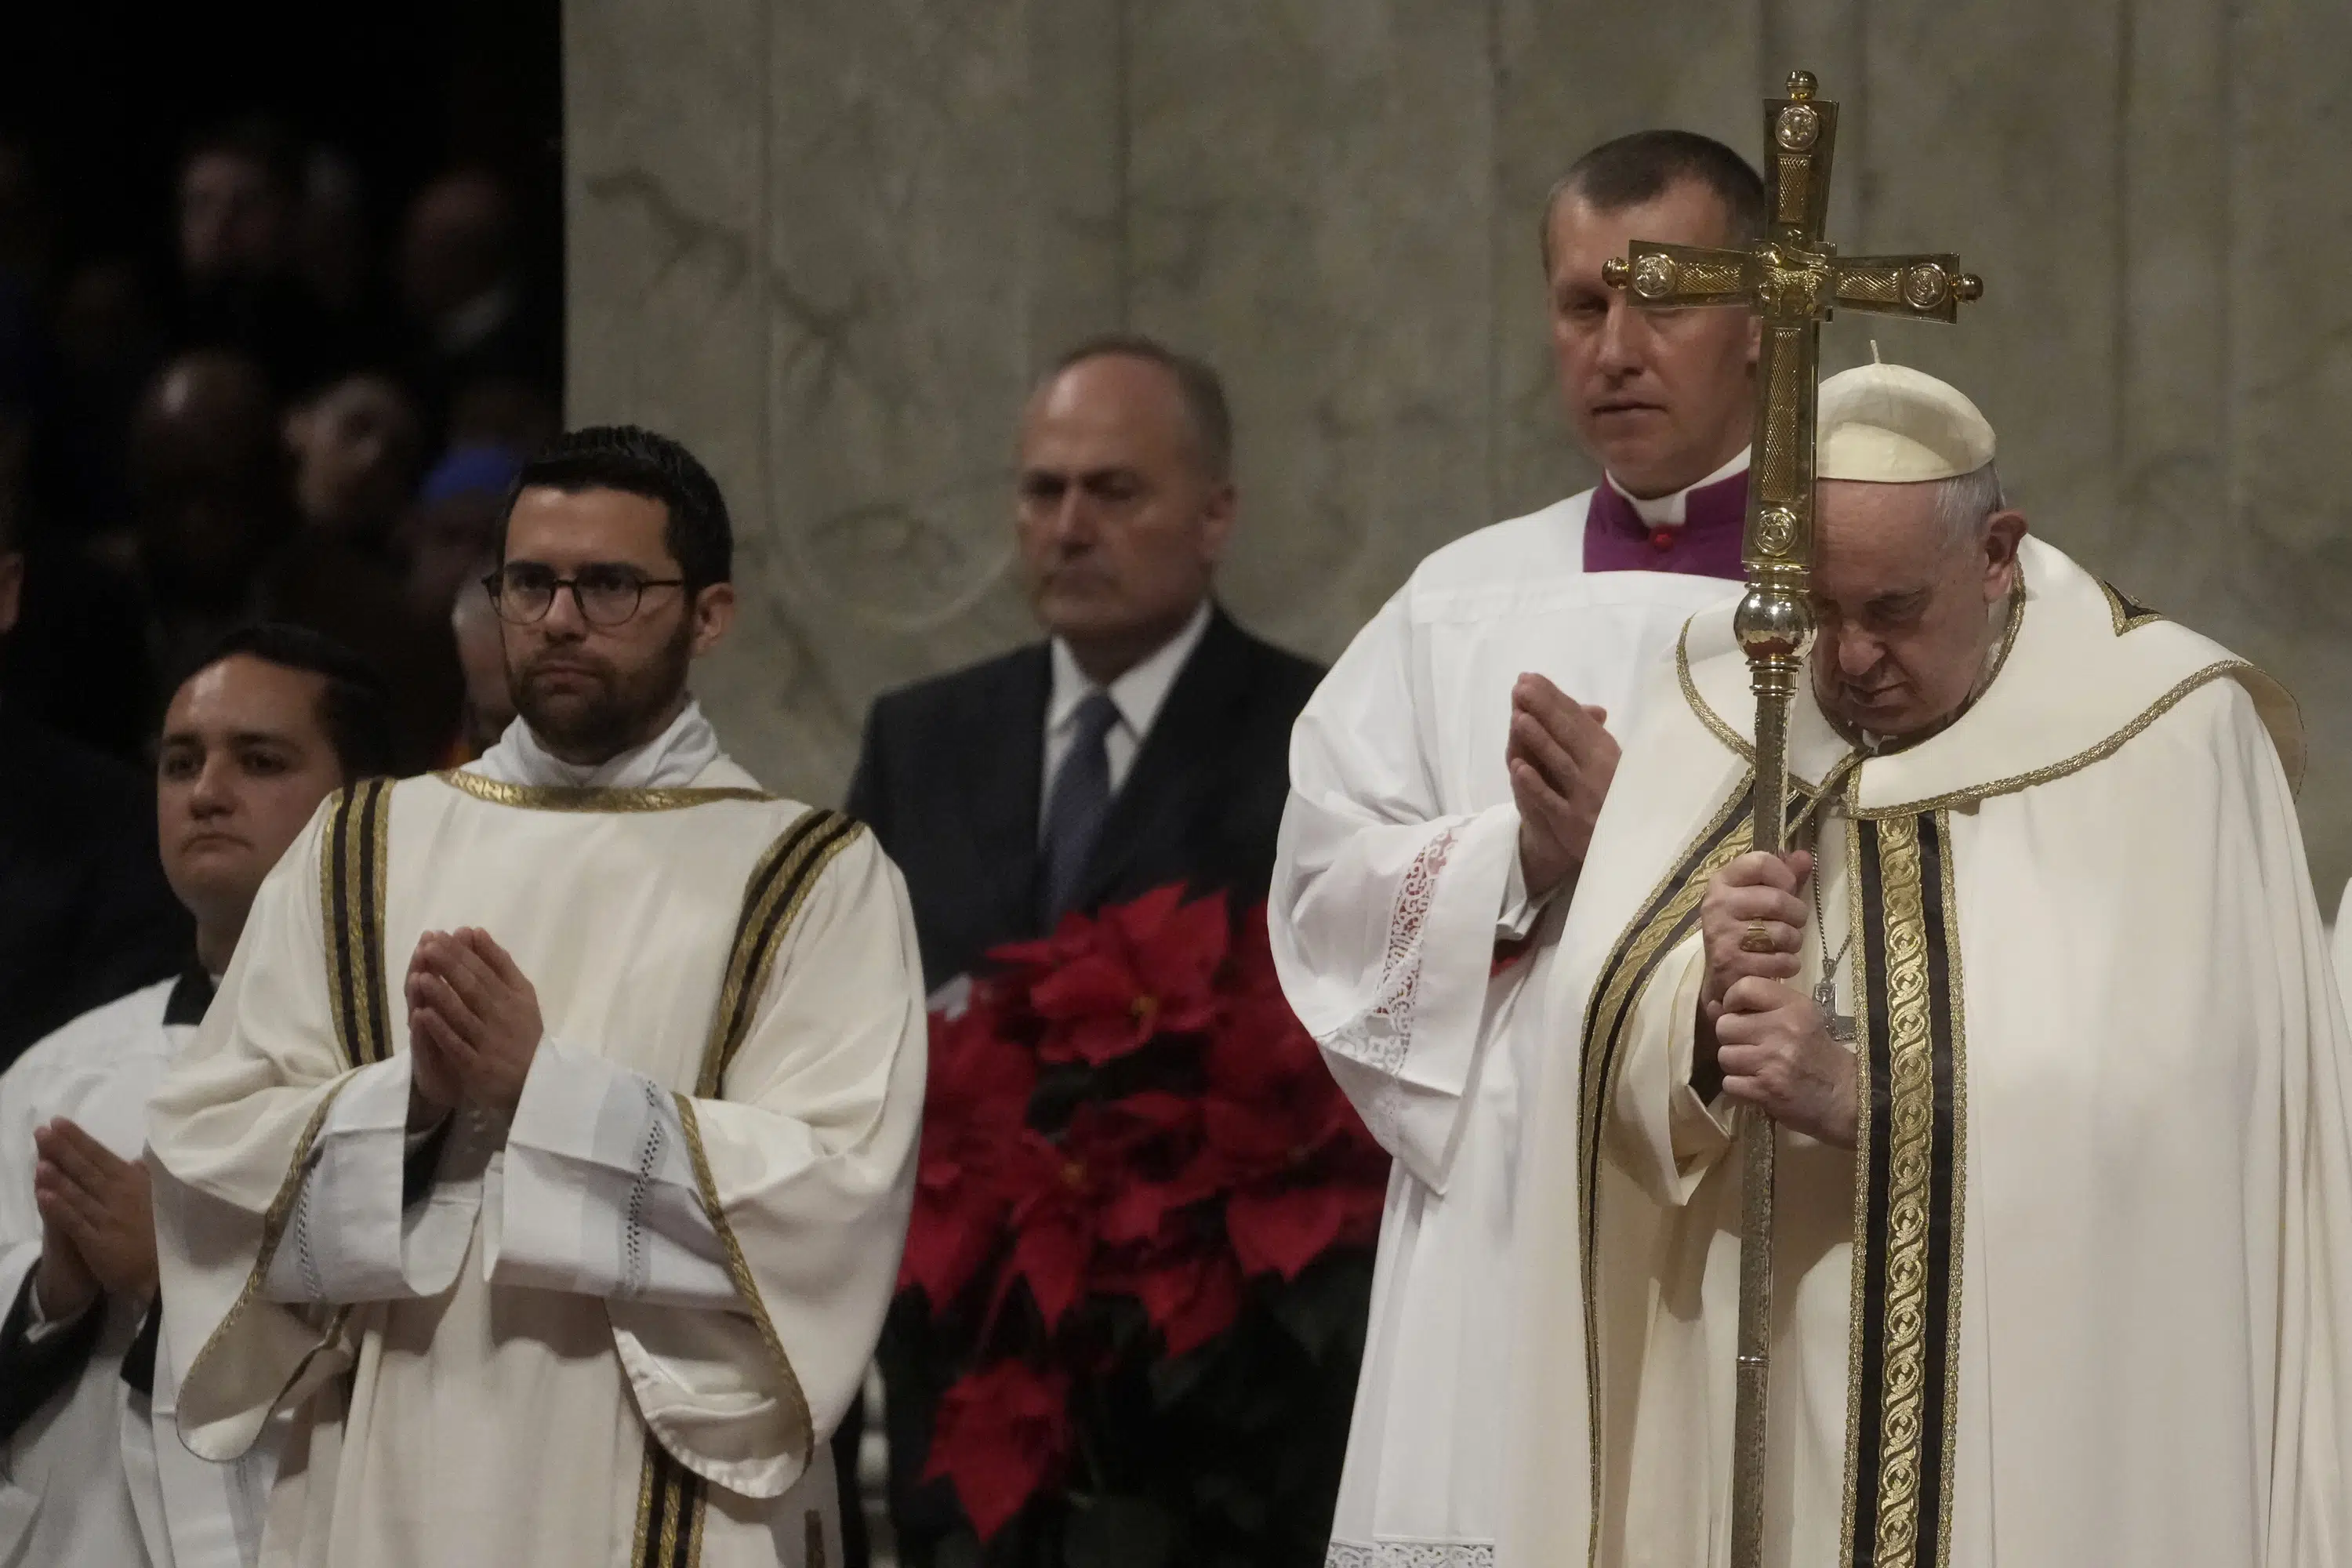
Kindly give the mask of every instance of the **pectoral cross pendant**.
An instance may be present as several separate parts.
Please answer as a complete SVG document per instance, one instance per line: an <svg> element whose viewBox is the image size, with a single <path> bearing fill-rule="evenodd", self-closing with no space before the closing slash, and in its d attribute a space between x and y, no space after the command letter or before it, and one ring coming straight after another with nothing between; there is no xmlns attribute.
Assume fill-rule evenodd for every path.
<svg viewBox="0 0 2352 1568"><path fill-rule="evenodd" d="M1838 1012L1835 983L1832 977L1826 976L1813 988L1812 998L1824 1021L1831 1038L1842 1044L1852 1045L1858 1037L1854 1017Z"/></svg>

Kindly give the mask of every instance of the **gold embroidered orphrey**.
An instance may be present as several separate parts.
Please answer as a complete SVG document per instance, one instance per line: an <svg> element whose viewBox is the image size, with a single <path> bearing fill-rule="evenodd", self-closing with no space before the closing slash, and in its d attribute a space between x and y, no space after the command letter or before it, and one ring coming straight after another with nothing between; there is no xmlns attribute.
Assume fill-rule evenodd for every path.
<svg viewBox="0 0 2352 1568"><path fill-rule="evenodd" d="M1748 586L1734 621L1757 698L1753 843L1759 851L1784 848L1788 714L1814 631L1808 593L1813 542L1819 328L1839 309L1949 323L1957 320L1958 304L1980 298L1983 285L1949 253L1841 258L1824 237L1838 106L1816 98L1816 78L1799 70L1789 77L1787 97L1764 102L1767 230L1751 247L1735 250L1633 240L1627 257L1606 262L1602 277L1646 308L1742 307L1757 313L1762 328L1743 559ZM1763 1559L1763 1485L1766 1470L1775 1125L1760 1115L1748 1115L1742 1128L1742 1236L1735 1416L1730 1568L1759 1568Z"/></svg>

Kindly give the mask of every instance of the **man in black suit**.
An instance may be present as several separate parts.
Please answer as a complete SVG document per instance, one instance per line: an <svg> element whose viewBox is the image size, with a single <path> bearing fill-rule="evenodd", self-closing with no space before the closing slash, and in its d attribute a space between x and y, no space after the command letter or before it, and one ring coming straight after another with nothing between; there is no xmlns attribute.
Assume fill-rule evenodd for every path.
<svg viewBox="0 0 2352 1568"><path fill-rule="evenodd" d="M1024 577L1048 640L884 696L873 705L848 804L900 868L910 893L928 984L934 988L983 968L991 948L1048 932L1066 912L1122 902L1170 883L1226 892L1237 912L1265 896L1286 789L1289 730L1324 670L1249 635L1213 601L1213 578L1235 521L1230 413L1215 372L1145 337L1095 339L1066 354L1038 384L1024 415L1015 524ZM892 1500L903 1562L928 1566L961 1523L941 1488L918 1488L942 1367L921 1314L898 1310L886 1331L882 1358L890 1381ZM836 1455L845 1479L856 1475L854 1436ZM1001 1540L990 1561L1025 1561L1020 1546Z"/></svg>
<svg viewBox="0 0 2352 1568"><path fill-rule="evenodd" d="M33 1042L78 1015L176 971L184 960L191 928L159 869L154 811L148 784L128 766L76 744L37 722L16 703L0 696L0 1069ZM0 637L16 625L25 580L25 556L16 548L13 496L0 490Z"/></svg>
<svg viewBox="0 0 2352 1568"><path fill-rule="evenodd" d="M990 948L1048 931L1063 912L1123 901L1171 882L1227 891L1238 910L1265 897L1285 797L1289 729L1323 670L1243 631L1212 598L1213 574L1235 521L1229 415L1214 372L1143 338L1104 338L1076 349L1041 383L1024 420L1016 531L1032 600L1050 639L884 696L873 705L848 805L903 870L912 900L929 985L979 968Z"/></svg>

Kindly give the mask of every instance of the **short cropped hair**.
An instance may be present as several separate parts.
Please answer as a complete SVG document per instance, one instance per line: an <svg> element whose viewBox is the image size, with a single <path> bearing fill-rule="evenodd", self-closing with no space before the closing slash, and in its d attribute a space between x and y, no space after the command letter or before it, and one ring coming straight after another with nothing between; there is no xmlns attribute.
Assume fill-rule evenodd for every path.
<svg viewBox="0 0 2352 1568"><path fill-rule="evenodd" d="M1995 464L1990 461L1975 470L1940 481L1936 499L1936 513L1949 543L1958 546L1972 544L1983 537L1988 521L2008 504Z"/></svg>
<svg viewBox="0 0 2352 1568"><path fill-rule="evenodd" d="M393 701L387 682L373 666L341 642L310 628L285 623L263 622L242 626L228 632L186 669L174 689L204 670L236 656L249 657L278 667L320 676L325 682L318 713L346 784L396 772Z"/></svg>
<svg viewBox="0 0 2352 1568"><path fill-rule="evenodd" d="M1549 269L1552 221L1561 198L1572 194L1602 213L1615 213L1653 201L1676 184L1687 181L1703 184L1722 204L1729 226L1728 241L1736 245L1748 244L1763 236L1768 219L1763 179L1747 160L1724 143L1696 132L1671 128L1632 132L1598 145L1580 156L1554 185L1543 208L1539 235L1547 273Z"/></svg>
<svg viewBox="0 0 2352 1568"><path fill-rule="evenodd" d="M1230 408L1221 375L1205 362L1176 351L1155 338L1140 333L1109 333L1088 338L1059 356L1039 384L1048 384L1076 365L1097 358L1120 357L1143 361L1165 370L1175 383L1192 430L1202 468L1213 483L1224 484L1232 479L1234 439Z"/></svg>
<svg viewBox="0 0 2352 1568"><path fill-rule="evenodd" d="M698 459L677 440L634 425L590 426L564 433L524 464L509 489L499 517L498 542L499 561L505 558L507 529L516 500L524 489L543 487L568 493L613 489L660 502L666 510L665 546L679 563L688 595L710 585L731 581L732 533L729 511L718 483Z"/></svg>

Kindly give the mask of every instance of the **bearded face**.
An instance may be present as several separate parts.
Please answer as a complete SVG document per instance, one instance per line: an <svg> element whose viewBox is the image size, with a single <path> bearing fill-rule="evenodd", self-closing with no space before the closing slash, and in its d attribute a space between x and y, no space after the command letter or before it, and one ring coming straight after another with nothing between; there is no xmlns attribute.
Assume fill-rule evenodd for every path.
<svg viewBox="0 0 2352 1568"><path fill-rule="evenodd" d="M572 760L609 758L659 733L683 704L693 654L694 625L684 616L674 616L670 636L648 649L618 651L593 647L586 637L546 640L518 665L509 653L509 679L516 710L552 753Z"/></svg>
<svg viewBox="0 0 2352 1568"><path fill-rule="evenodd" d="M692 589L667 542L665 503L630 491L593 488L573 491L533 486L519 494L508 520L505 556L494 578L504 658L515 710L551 753L575 765L593 765L656 739L686 705L690 663L722 636L732 612L732 589L724 583Z"/></svg>

